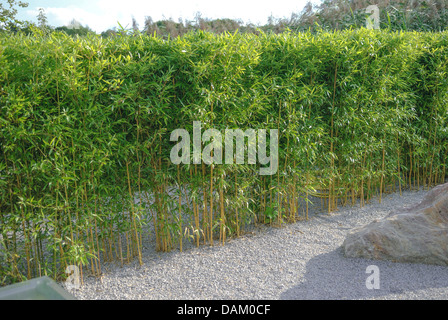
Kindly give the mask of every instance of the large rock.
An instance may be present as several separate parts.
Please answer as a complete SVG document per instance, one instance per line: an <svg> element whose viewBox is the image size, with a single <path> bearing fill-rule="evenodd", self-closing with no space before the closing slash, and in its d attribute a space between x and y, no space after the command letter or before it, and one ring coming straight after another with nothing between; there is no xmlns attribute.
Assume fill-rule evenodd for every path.
<svg viewBox="0 0 448 320"><path fill-rule="evenodd" d="M389 213L384 219L377 220L363 227L354 229L348 234L343 244L344 253L348 257L361 257L370 259L389 260L396 262L406 262L432 264L448 266L448 183L433 188L420 203L411 207L398 209Z"/></svg>

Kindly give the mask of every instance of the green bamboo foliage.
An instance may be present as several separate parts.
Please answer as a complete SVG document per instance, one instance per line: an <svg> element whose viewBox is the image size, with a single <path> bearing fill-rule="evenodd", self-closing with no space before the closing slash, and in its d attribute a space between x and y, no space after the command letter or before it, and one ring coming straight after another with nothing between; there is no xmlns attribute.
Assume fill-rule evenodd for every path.
<svg viewBox="0 0 448 320"><path fill-rule="evenodd" d="M182 250L188 240L195 245L225 244L228 239L242 235L250 223L276 225L308 219L311 201L322 207L322 213L330 213L345 205L363 206L371 201L381 201L385 193L432 186L445 181L448 149L447 76L447 33L392 32L360 29L340 32L262 34L230 34L192 33L170 40L144 35L123 35L106 39L93 35L77 39L56 33L48 35L0 35L0 284L7 284L42 275L64 280L66 266L77 265L82 275L101 275L104 263L115 261L122 265L135 260L143 264L143 242L153 239L157 251ZM225 149L221 164L193 163L191 145L190 164L173 164L169 158L173 144L169 134L176 129L187 129L192 140L193 121L200 121L202 132L213 127L224 135L225 129L277 129L279 133L279 167L273 176L258 175L260 164L225 164ZM202 140L202 149L209 143Z"/></svg>

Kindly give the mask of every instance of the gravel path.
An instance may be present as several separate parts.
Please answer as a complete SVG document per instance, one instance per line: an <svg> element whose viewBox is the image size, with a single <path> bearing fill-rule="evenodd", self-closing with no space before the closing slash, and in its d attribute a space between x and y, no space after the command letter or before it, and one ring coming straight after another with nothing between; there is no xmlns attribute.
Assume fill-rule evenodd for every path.
<svg viewBox="0 0 448 320"><path fill-rule="evenodd" d="M404 191L402 196L395 194L385 194L381 205L375 198L363 208L346 206L329 215L325 213L313 214L309 221L302 221L279 228L261 227L258 231L230 241L223 246L218 244L214 246L186 247L182 253L177 250L167 253L157 253L151 243L143 251L143 267L136 261L123 267L114 263L102 265L104 274L101 279L90 277L84 279L84 286L72 292L78 299L217 299L283 299L448 299L448 267L417 264L394 263L385 261L376 261L357 258L346 258L342 255L341 246L347 233L351 228L367 224L375 219L384 218L393 208L415 203L422 199L426 191ZM380 271L380 289L366 289L366 268L370 265L377 265Z"/></svg>

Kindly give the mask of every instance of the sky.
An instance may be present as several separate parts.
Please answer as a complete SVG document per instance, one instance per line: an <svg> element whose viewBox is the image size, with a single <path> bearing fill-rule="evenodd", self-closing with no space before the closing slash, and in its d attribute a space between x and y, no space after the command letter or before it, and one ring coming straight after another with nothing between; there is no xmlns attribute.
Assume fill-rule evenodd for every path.
<svg viewBox="0 0 448 320"><path fill-rule="evenodd" d="M25 20L37 22L38 8L44 8L48 20L48 24L55 27L66 25L74 18L83 25L87 25L93 30L98 33L114 27L118 27L117 20L124 28L132 26L133 16L139 24L141 29L144 25L145 16L150 16L155 21L172 18L175 22L180 19L193 21L196 13L200 12L202 17L212 19L223 18L240 19L246 23L252 23L256 25L264 25L270 15L276 18L290 17L293 12L300 13L308 0L276 0L272 1L252 0L223 0L219 1L213 0L127 0L22 0L30 5L26 8L18 8L19 12L17 16L20 20Z"/></svg>

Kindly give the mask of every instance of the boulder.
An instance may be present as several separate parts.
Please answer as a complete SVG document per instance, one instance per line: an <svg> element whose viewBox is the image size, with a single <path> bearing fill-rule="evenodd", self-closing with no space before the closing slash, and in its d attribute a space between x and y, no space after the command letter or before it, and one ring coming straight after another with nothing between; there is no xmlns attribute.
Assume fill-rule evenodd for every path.
<svg viewBox="0 0 448 320"><path fill-rule="evenodd" d="M448 266L448 182L433 188L420 203L406 208L400 208L392 211L383 219L374 221L363 227L352 229L347 236L342 246L346 257L361 257L370 259L387 260L398 262L421 263Z"/></svg>

